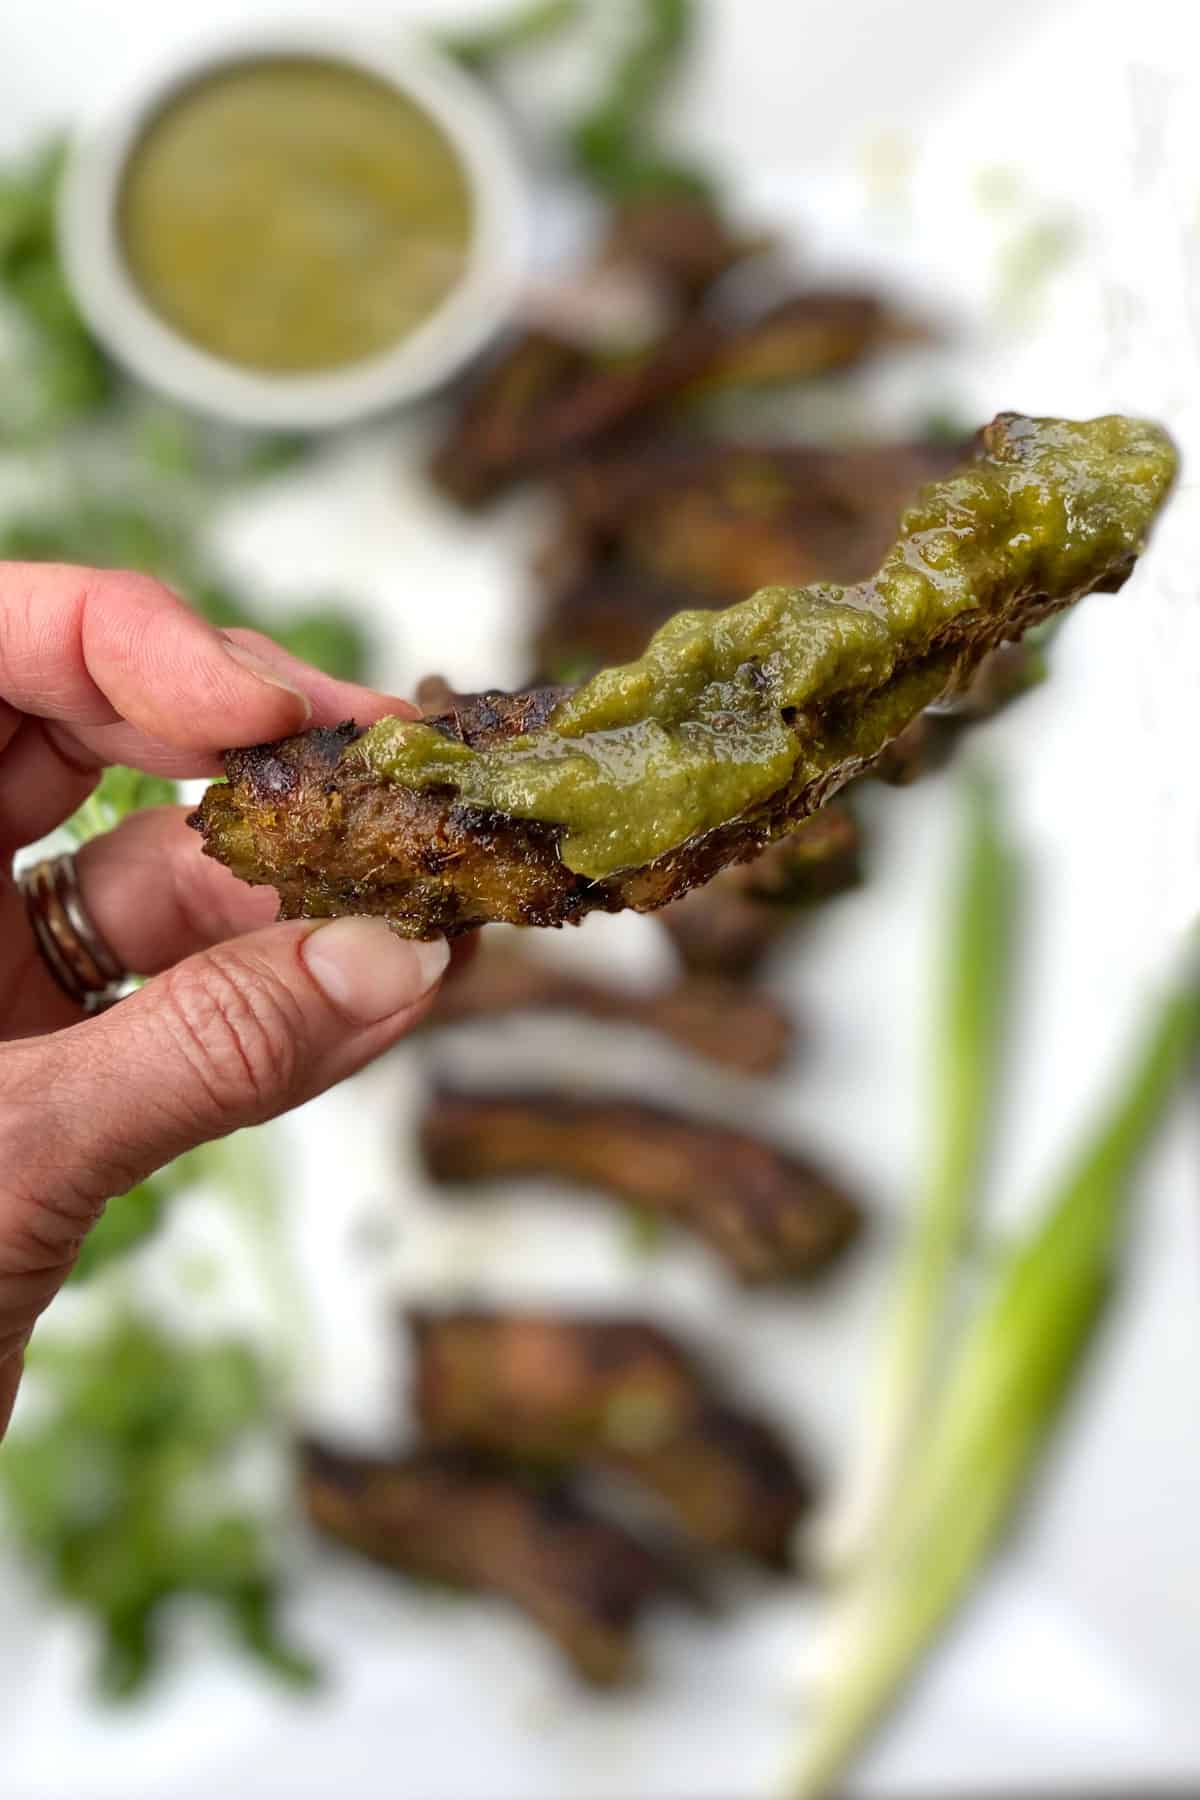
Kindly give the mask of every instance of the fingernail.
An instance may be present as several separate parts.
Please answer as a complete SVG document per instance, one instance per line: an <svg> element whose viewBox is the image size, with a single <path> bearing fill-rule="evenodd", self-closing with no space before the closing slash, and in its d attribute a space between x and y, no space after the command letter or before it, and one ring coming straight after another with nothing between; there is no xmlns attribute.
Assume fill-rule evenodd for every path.
<svg viewBox="0 0 1200 1800"><path fill-rule="evenodd" d="M263 658L254 651L222 634L226 653L258 679L275 688L291 695L301 702L303 709L303 719L307 720L312 715L312 703L308 695L283 677Z"/></svg>
<svg viewBox="0 0 1200 1800"><path fill-rule="evenodd" d="M300 952L313 979L336 1008L361 1026L376 1023L414 1005L434 986L449 962L450 948L444 937L427 942L400 939L381 918L343 918L321 926L305 939Z"/></svg>

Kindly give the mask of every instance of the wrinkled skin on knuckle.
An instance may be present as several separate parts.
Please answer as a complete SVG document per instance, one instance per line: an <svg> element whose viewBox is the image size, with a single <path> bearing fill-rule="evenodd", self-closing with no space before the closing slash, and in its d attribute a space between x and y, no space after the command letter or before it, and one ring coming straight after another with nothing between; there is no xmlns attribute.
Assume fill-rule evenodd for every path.
<svg viewBox="0 0 1200 1800"><path fill-rule="evenodd" d="M62 1147L70 1141L70 1120L63 1115L61 1098L55 1090L52 1072L35 1052L13 1044L0 1047L0 1220L4 1221L0 1249L4 1269L44 1266L57 1259L70 1264L104 1197L91 1191L77 1178L81 1172Z"/></svg>
<svg viewBox="0 0 1200 1800"><path fill-rule="evenodd" d="M5 1434L21 1377L24 1349L36 1320L57 1293L70 1270L93 1213L70 1192L64 1195L47 1160L48 1122L37 1102L38 1072L26 1054L12 1046L0 1047L0 1438Z"/></svg>
<svg viewBox="0 0 1200 1800"><path fill-rule="evenodd" d="M37 1247L32 1236L25 1240L19 1232L11 1241L6 1240L0 1259L0 1361L23 1350L36 1320L56 1296L74 1265L80 1240L76 1240L69 1254L53 1254L50 1261L31 1267L18 1266L36 1257Z"/></svg>
<svg viewBox="0 0 1200 1800"><path fill-rule="evenodd" d="M58 1291L70 1270L97 1208L69 1184L64 1188L43 1157L35 1159L26 1154L30 1120L18 1118L11 1106L0 1104L0 1362L20 1351L33 1322Z"/></svg>
<svg viewBox="0 0 1200 1800"><path fill-rule="evenodd" d="M6 1358L0 1358L0 1440L5 1434L10 1422L23 1367L23 1352L18 1352Z"/></svg>
<svg viewBox="0 0 1200 1800"><path fill-rule="evenodd" d="M65 1204L49 1195L35 1195L6 1186L0 1193L0 1217L3 1221L3 1233L0 1239L0 1339L37 1316L51 1300L71 1270L87 1232L101 1209L96 1205L77 1212L72 1201Z"/></svg>
<svg viewBox="0 0 1200 1800"><path fill-rule="evenodd" d="M105 1201L135 1184L149 1172L142 1135L133 1128L138 1121L128 1106L120 1110L97 1098L97 1081L103 1081L111 1051L89 1035L91 1028L86 1022L69 1028L70 1054L64 1054L62 1034L20 1044L0 1045L0 1185L26 1202L56 1213L76 1227L79 1237L94 1223ZM139 1095L139 1109L150 1105L141 1095L143 1080L131 1072L127 1095Z"/></svg>
<svg viewBox="0 0 1200 1800"><path fill-rule="evenodd" d="M277 978L250 957L231 946L195 965L184 964L164 977L172 1036L188 1064L192 1081L179 1097L192 1115L187 1122L201 1132L215 1134L274 1115L287 1103L302 1064L304 1031L301 1009Z"/></svg>

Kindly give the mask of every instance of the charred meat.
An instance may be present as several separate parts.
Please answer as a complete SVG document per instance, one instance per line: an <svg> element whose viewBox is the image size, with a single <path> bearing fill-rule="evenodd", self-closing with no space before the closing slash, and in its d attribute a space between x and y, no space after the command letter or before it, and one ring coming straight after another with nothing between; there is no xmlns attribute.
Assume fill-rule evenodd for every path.
<svg viewBox="0 0 1200 1800"><path fill-rule="evenodd" d="M457 1312L420 1315L413 1320L417 1357L416 1397L419 1420L428 1439L556 1465L580 1462L619 1472L657 1496L697 1544L781 1562L812 1491L808 1474L765 1422L712 1398L710 1380L668 1335L641 1321L514 1313Z"/></svg>
<svg viewBox="0 0 1200 1800"><path fill-rule="evenodd" d="M836 290L803 292L747 319L729 321L691 312L646 350L616 358L603 356L552 332L538 331L517 339L482 376L434 457L432 473L439 486L462 505L480 505L514 481L554 470L562 461L609 442L680 401L732 387L803 380L859 362L888 345L912 336L914 328L874 294Z"/></svg>
<svg viewBox="0 0 1200 1800"><path fill-rule="evenodd" d="M679 1225L704 1239L742 1281L759 1282L813 1274L835 1258L859 1232L862 1212L847 1190L823 1170L751 1135L677 1115L633 1100L577 1099L546 1093L461 1093L442 1088L435 1095L420 1124L419 1141L429 1174L441 1182L469 1184L527 1176L557 1177L595 1189Z"/></svg>
<svg viewBox="0 0 1200 1800"><path fill-rule="evenodd" d="M393 1460L352 1455L314 1444L306 1449L301 1473L302 1499L309 1518L320 1530L366 1556L411 1575L502 1594L528 1615L560 1648L578 1674L591 1683L609 1685L628 1679L636 1668L635 1626L646 1605L671 1585L669 1572L648 1549L615 1523L591 1513L562 1485L532 1484L460 1452L420 1451Z"/></svg>
<svg viewBox="0 0 1200 1800"><path fill-rule="evenodd" d="M641 660L602 672L576 691L481 696L475 705L436 720L385 719L363 734L350 724L227 756L228 783L211 788L194 819L212 853L244 879L277 887L283 917L381 913L409 936L451 935L491 920L537 926L572 922L592 910L655 910L786 834L874 761L925 708L963 691L988 653L1093 590L1116 591L1129 576L1176 471L1174 447L1159 428L1114 416L1078 424L1004 415L983 432L976 457L947 479L929 485L902 518L899 538L874 577L861 585L766 589L721 613L683 612L658 631Z"/></svg>

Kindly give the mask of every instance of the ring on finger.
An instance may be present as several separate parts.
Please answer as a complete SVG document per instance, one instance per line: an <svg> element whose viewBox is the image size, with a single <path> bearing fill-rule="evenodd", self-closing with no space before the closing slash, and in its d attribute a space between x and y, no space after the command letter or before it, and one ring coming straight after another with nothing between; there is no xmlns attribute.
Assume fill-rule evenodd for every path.
<svg viewBox="0 0 1200 1800"><path fill-rule="evenodd" d="M127 993L132 974L121 965L91 918L80 890L74 854L66 853L37 861L17 877L38 950L53 979L68 998L89 1014L104 1011Z"/></svg>

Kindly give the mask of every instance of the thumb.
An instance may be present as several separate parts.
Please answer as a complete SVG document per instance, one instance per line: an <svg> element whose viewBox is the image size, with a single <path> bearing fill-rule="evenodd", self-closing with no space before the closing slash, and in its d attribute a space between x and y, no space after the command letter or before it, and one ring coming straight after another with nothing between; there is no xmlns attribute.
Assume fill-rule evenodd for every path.
<svg viewBox="0 0 1200 1800"><path fill-rule="evenodd" d="M105 1202L189 1148L237 1129L266 1120L322 1092L394 1043L424 1014L449 957L447 942L402 941L378 918L280 924L242 937L181 962L108 1012L57 1033L0 1047L0 1356L14 1351L71 1266L83 1236Z"/></svg>

